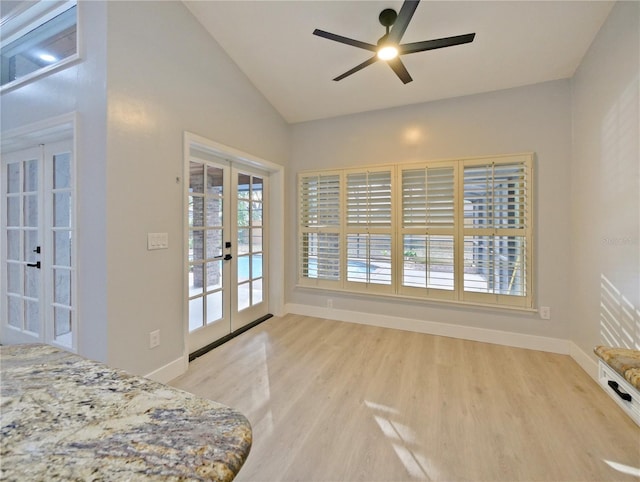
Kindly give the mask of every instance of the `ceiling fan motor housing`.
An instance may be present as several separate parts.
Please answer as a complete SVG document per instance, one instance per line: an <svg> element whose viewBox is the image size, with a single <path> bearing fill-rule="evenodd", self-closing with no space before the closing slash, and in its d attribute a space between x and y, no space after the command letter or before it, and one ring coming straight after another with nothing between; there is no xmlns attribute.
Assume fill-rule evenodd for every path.
<svg viewBox="0 0 640 482"><path fill-rule="evenodd" d="M387 28L387 29L393 25L397 17L397 12L392 9L385 9L380 13L379 17L379 21L383 26Z"/></svg>

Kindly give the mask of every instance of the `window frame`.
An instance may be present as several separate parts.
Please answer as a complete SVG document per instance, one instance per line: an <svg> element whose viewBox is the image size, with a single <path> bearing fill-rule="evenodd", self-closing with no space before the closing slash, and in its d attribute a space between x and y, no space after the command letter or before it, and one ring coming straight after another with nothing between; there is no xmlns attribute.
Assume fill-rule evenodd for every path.
<svg viewBox="0 0 640 482"><path fill-rule="evenodd" d="M2 49L71 9L76 7L76 44L75 53L62 59L17 78L0 86L0 93L4 93L18 88L30 82L65 68L81 59L81 17L79 5L77 0L63 0L53 1L39 0L30 7L23 9L17 8L15 13L10 11L3 21L2 29L4 34L0 42L0 49Z"/></svg>
<svg viewBox="0 0 640 482"><path fill-rule="evenodd" d="M401 298L516 310L534 311L534 267L535 255L533 242L534 230L534 204L533 153L514 154L379 165L340 169L304 171L298 172L298 213L297 286L332 290L356 294L369 293ZM373 234L386 231L380 228L356 228L347 225L347 175L355 173L378 172L388 170L391 174L391 285L385 285L347 280L348 254L347 237L357 231ZM340 278L335 280L322 280L306 277L302 268L304 254L302 247L304 233L310 229L303 226L302 186L306 178L326 175L339 175L339 212ZM500 166L513 165L517 173L522 172L519 188L523 199L516 203L516 208L508 207L509 213L514 209L522 214L522 227L494 227L481 229L465 226L464 202L465 198L465 167L484 166L489 165ZM506 294L465 290L465 237L480 235L496 237L508 236L521 238L524 261L507 259L508 269L519 269L524 292L520 294ZM423 169L427 170L453 168L453 227L430 226L425 220L425 226L406 226L403 217L403 172ZM432 287L412 286L405 286L403 280L405 267L404 236L411 234L422 236L453 236L453 289ZM496 263L489 266L496 272L501 266ZM428 271L428 256L423 262ZM514 204L509 201L498 201L502 204Z"/></svg>

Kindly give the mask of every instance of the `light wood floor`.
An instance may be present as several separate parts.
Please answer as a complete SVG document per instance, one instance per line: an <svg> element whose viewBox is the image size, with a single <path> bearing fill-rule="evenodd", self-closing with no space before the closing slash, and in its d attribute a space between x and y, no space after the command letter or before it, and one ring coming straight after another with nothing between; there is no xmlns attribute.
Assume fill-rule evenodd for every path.
<svg viewBox="0 0 640 482"><path fill-rule="evenodd" d="M566 356L287 314L284 318L273 318L191 363L189 371L170 384L239 409L252 423L254 440L250 455L236 481L403 481L407 480L478 481L584 481L639 480L629 473L640 473L640 430L578 365Z"/></svg>

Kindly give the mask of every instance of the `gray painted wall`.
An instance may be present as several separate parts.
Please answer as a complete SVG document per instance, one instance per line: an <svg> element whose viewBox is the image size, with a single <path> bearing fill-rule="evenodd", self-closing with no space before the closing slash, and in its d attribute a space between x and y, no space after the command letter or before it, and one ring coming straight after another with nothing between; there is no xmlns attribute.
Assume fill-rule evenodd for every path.
<svg viewBox="0 0 640 482"><path fill-rule="evenodd" d="M640 2L618 2L600 31L572 80L573 140L571 206L572 235L571 250L571 340L587 354L598 344L617 344L640 349L640 122L639 117L640 95Z"/></svg>
<svg viewBox="0 0 640 482"><path fill-rule="evenodd" d="M569 275L567 254L569 239L569 171L571 151L571 121L569 81L565 80L507 90L298 124L292 129L292 180L297 172L312 169L348 167L397 162L406 162L534 151L536 155L536 204L537 234L536 238L537 268L536 296L538 304L552 307L552 320L542 320L535 314L445 305L431 302L417 302L388 298L373 298L296 287L296 268L294 262L287 266L287 302L325 307L327 298L333 298L333 308L445 323L566 339L569 333L569 305L566 291ZM288 242L296 246L296 226L291 222ZM296 205L290 202L288 219L296 220ZM291 181L288 193L290 199L296 199L296 185Z"/></svg>
<svg viewBox="0 0 640 482"><path fill-rule="evenodd" d="M183 173L183 134L186 130L281 165L288 163L289 126L254 87L181 2L155 2L110 2L108 10L108 142L107 181L109 360L111 364L144 374L175 360L183 355L182 305L183 301L183 184L175 181ZM147 251L146 246L147 232L168 232L169 250ZM149 331L161 330L161 346L148 350Z"/></svg>
<svg viewBox="0 0 640 482"><path fill-rule="evenodd" d="M79 353L138 374L147 374L184 356L182 315L183 291L183 184L175 179L183 176L183 131L189 131L278 164L287 165L289 154L289 126L206 32L181 2L80 2L82 60L71 67L28 84L1 97L3 131L74 111L79 113L77 162L78 166L78 263ZM146 251L147 232L168 232L169 250ZM150 330L161 330L161 345L151 351L148 347Z"/></svg>

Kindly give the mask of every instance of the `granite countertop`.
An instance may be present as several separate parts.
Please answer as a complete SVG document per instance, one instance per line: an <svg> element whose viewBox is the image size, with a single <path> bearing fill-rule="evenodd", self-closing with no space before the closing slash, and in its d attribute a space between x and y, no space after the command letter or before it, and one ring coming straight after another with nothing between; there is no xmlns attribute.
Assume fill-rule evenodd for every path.
<svg viewBox="0 0 640 482"><path fill-rule="evenodd" d="M176 481L225 481L233 479L245 461L251 447L252 435L250 424L240 412L216 402L202 399L183 391L97 363L48 345L32 345L0 346L0 413L1 427L0 458L0 481L45 481L65 480L100 481L149 480Z"/></svg>

